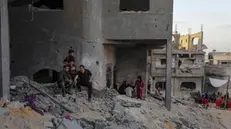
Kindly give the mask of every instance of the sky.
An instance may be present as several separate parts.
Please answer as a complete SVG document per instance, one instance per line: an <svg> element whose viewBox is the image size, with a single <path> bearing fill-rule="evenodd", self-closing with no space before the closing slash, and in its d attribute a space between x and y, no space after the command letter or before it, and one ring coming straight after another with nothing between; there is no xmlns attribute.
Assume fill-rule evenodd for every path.
<svg viewBox="0 0 231 129"><path fill-rule="evenodd" d="M188 28L191 28L191 33L193 33L197 32L201 30L201 24L203 24L204 36L204 40L203 42L208 48L207 52L213 50L211 49L215 49L218 51L227 51L231 52L231 10L230 6L231 4L231 0L174 0L174 10L173 21L174 25L173 26L173 30L175 30L175 24L177 24L177 30L182 34L187 34L188 32Z"/></svg>

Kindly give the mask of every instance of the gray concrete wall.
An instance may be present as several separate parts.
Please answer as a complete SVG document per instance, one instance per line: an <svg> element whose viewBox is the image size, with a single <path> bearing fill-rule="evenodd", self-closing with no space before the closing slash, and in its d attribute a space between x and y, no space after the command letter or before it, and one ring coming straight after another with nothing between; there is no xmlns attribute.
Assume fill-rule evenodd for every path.
<svg viewBox="0 0 231 129"><path fill-rule="evenodd" d="M76 56L78 64L80 60L81 36L81 19L78 19L78 15L75 17L71 17L69 13L70 10L56 11L44 11L34 12L34 19L35 20L31 21L32 17L31 13L26 5L22 7L18 7L10 8L10 22L11 48L11 67L13 76L18 75L25 75L29 76L41 69L48 68L58 71L62 69L63 60L66 55L68 55L68 50L71 45L76 51Z"/></svg>
<svg viewBox="0 0 231 129"><path fill-rule="evenodd" d="M204 56L206 55L196 54L193 57L189 58L179 58L177 59L181 60L182 63L179 70L178 68L176 71L177 76L204 76ZM191 71L191 73L182 72L182 69L186 69L184 68L189 68ZM194 64L191 64L185 63L190 59L195 59L193 63Z"/></svg>
<svg viewBox="0 0 231 129"><path fill-rule="evenodd" d="M166 55L164 54L157 54L153 55L151 59L152 63L151 62L152 68L152 75L155 76L165 76L166 74L166 64L161 64L161 59L166 59ZM175 73L174 68L175 70L177 63L176 65L177 61L176 63L176 57L174 54L172 57L172 76L175 76Z"/></svg>
<svg viewBox="0 0 231 129"><path fill-rule="evenodd" d="M64 0L64 10L60 11L55 11L49 10L41 12L34 12L33 22L32 20L32 12L28 10L28 6L10 8L11 52L11 67L13 76L22 75L31 76L37 71L47 68L59 71L62 67L62 62L70 46L71 46L76 50L75 55L77 59L77 64L83 64L93 72L93 84L95 88L100 89L105 87L106 77L106 65L110 63L115 64L115 62L120 70L117 76L119 81L122 80L131 74L130 71L134 71L131 78L134 79L139 75L145 76L146 66L146 49L142 48L120 48L117 56L114 60L115 54L112 54L114 50L110 51L102 44L107 42L107 39L170 39L172 34L172 20L173 0L164 0L162 1L152 0L149 12L142 13L138 12L119 12L119 0L113 0L109 1L103 0L96 1L96 0L81 1L71 0ZM140 60L145 61L140 64L138 63ZM137 57L133 55L137 53ZM129 62L124 64L124 61Z"/></svg>
<svg viewBox="0 0 231 129"><path fill-rule="evenodd" d="M116 53L116 58L117 78L116 82L120 84L124 81L126 80L130 83L131 82L135 83L135 81L139 75L142 76L142 77L145 82L146 78L146 64L147 60L146 55L146 46L137 46L131 47L127 46L129 47L117 47L116 49L117 55Z"/></svg>
<svg viewBox="0 0 231 129"><path fill-rule="evenodd" d="M103 22L102 26L103 30L103 37L106 39L166 39L171 38L172 32L172 30L173 0L150 0L150 10L146 12L131 12L133 11L125 12L120 12L120 10L119 6L120 0L102 0L103 10L102 8L103 14L102 12Z"/></svg>
<svg viewBox="0 0 231 129"><path fill-rule="evenodd" d="M71 0L66 0L64 4L64 10L60 11L49 10L40 12L34 12L34 19L35 20L31 21L32 17L32 13L28 10L28 6L10 8L10 13L11 47L11 67L13 76L19 75L23 75L30 76L41 69L48 68L58 71L62 69L62 64L64 57L68 54L67 51L71 45L75 50L75 55L77 60L77 64L83 64L92 71L94 83L93 84L95 88L100 89L105 86L104 58L104 50L101 38L100 28L101 22L99 21L100 17L100 12L101 4L92 0L83 2ZM93 5L98 8L92 8ZM86 7L88 7L86 11Z"/></svg>

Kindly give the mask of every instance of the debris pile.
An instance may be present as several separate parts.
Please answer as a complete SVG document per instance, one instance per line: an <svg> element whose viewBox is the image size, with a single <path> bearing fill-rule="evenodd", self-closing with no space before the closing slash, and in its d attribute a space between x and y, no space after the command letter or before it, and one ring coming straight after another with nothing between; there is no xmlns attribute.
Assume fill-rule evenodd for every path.
<svg viewBox="0 0 231 129"><path fill-rule="evenodd" d="M165 109L163 101L160 101L152 97L147 97L146 100L138 100L121 95L119 95L114 89L106 89L102 91L93 90L93 95L92 102L87 102L87 90L85 89L72 95L67 95L66 97L62 97L55 84L39 84L30 80L25 77L16 77L12 79L11 90L11 102L7 103L1 104L0 111L1 118L5 118L2 123L0 123L1 129L9 128L12 129L16 129L20 127L22 129L45 129L49 128L54 129L228 129L230 126L230 120L231 113L226 111L211 109L206 110L198 106L194 106L186 102L192 100L185 99L173 98L172 110L170 113ZM29 103L33 101L33 105ZM42 113L38 111L39 109Z"/></svg>

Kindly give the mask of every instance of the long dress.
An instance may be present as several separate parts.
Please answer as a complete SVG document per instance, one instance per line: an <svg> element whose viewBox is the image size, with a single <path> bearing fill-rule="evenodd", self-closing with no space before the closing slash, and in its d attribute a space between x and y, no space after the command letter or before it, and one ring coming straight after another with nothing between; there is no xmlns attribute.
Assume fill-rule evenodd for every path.
<svg viewBox="0 0 231 129"><path fill-rule="evenodd" d="M138 99L142 99L143 94L144 84L143 80L139 81L138 79L136 82L137 93L137 97Z"/></svg>

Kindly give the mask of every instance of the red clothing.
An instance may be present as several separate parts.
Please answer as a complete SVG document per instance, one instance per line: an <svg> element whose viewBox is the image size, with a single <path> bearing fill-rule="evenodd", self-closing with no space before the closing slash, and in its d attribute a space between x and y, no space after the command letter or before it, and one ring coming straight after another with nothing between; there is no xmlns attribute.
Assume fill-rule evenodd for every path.
<svg viewBox="0 0 231 129"><path fill-rule="evenodd" d="M142 80L140 81L137 80L135 86L136 84L137 90L137 98L142 99L143 94L144 82Z"/></svg>
<svg viewBox="0 0 231 129"><path fill-rule="evenodd" d="M64 60L64 62L68 62L73 61L75 62L75 57L71 55L68 55Z"/></svg>
<svg viewBox="0 0 231 129"><path fill-rule="evenodd" d="M216 107L219 108L220 108L221 104L223 104L223 99L222 98L218 98L215 103L216 103Z"/></svg>
<svg viewBox="0 0 231 129"><path fill-rule="evenodd" d="M230 109L231 109L231 102L228 102L227 104L227 108Z"/></svg>
<svg viewBox="0 0 231 129"><path fill-rule="evenodd" d="M204 107L208 107L209 106L208 103L208 99L203 98L202 100L202 104Z"/></svg>

